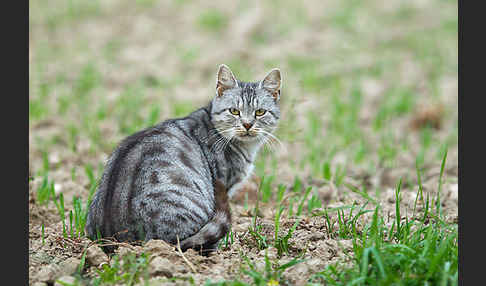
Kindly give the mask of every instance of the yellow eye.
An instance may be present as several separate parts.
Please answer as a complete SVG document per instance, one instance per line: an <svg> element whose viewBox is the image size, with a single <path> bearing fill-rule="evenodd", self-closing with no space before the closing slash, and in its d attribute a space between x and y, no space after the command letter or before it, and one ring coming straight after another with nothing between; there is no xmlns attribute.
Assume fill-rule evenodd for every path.
<svg viewBox="0 0 486 286"><path fill-rule="evenodd" d="M266 112L267 111L263 109L259 109L255 111L255 115L257 116L261 116L265 114Z"/></svg>
<svg viewBox="0 0 486 286"><path fill-rule="evenodd" d="M239 115L240 113L240 111L234 108L230 108L229 111L231 114L235 115Z"/></svg>

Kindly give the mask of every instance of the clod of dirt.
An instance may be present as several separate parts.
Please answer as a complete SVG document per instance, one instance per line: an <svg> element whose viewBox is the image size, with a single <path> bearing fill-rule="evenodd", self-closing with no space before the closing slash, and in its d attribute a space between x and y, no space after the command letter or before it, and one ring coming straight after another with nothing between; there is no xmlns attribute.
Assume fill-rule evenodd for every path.
<svg viewBox="0 0 486 286"><path fill-rule="evenodd" d="M394 189L388 188L385 192L384 197L385 197L387 202L391 204L394 204L396 201L396 191Z"/></svg>
<svg viewBox="0 0 486 286"><path fill-rule="evenodd" d="M318 189L318 193L319 197L326 205L330 203L332 199L335 195L335 190L329 186L325 186Z"/></svg>
<svg viewBox="0 0 486 286"><path fill-rule="evenodd" d="M447 198L451 200L456 204L458 203L458 184L453 184L447 189L446 196Z"/></svg>
<svg viewBox="0 0 486 286"><path fill-rule="evenodd" d="M36 282L31 285L33 286L47 286L47 283L41 282Z"/></svg>
<svg viewBox="0 0 486 286"><path fill-rule="evenodd" d="M157 240L151 239L153 240L150 240L143 246L144 252L148 252L152 254L153 255L159 255L166 256L172 253L174 253L174 247L166 242L162 240Z"/></svg>
<svg viewBox="0 0 486 286"><path fill-rule="evenodd" d="M34 280L42 282L48 282L52 283L53 282L60 277L69 275L75 272L80 263L79 259L72 257L62 262L58 265L54 264L48 265L47 267L43 268L35 275Z"/></svg>
<svg viewBox="0 0 486 286"><path fill-rule="evenodd" d="M261 257L263 257L265 256L265 252L267 253L267 257L270 259L275 259L277 258L278 250L274 247L270 247L264 250L261 250L259 254L257 254Z"/></svg>
<svg viewBox="0 0 486 286"><path fill-rule="evenodd" d="M142 253L143 252L143 248L142 247L137 245L133 245L127 246L121 245L113 252L121 258L127 255L129 255L133 253L137 254L137 255Z"/></svg>
<svg viewBox="0 0 486 286"><path fill-rule="evenodd" d="M420 106L418 110L414 115L411 120L410 124L411 128L416 130L424 127L429 126L436 129L440 129L442 125L442 121L444 113L444 106L441 104L425 104Z"/></svg>
<svg viewBox="0 0 486 286"><path fill-rule="evenodd" d="M115 250L115 254L119 256L120 258L124 256L133 252L133 250L131 248L123 246L120 246Z"/></svg>
<svg viewBox="0 0 486 286"><path fill-rule="evenodd" d="M172 263L167 259L159 256L158 256L151 260L149 267L149 274L152 276L164 276L170 279L173 275L174 270L175 270Z"/></svg>
<svg viewBox="0 0 486 286"><path fill-rule="evenodd" d="M97 266L101 265L103 263L107 263L109 260L108 256L106 255L100 247L96 245L92 245L87 249L86 258L90 265Z"/></svg>
<svg viewBox="0 0 486 286"><path fill-rule="evenodd" d="M233 232L237 233L242 232L246 232L250 226L252 224L249 222L244 222L240 224L236 223L233 224L232 227Z"/></svg>
<svg viewBox="0 0 486 286"><path fill-rule="evenodd" d="M314 273L312 272L318 271L318 266L323 264L321 259L312 259L311 260L299 263L294 267L289 269L286 276L288 277L292 277L293 282L292 285L305 285L310 275L309 273Z"/></svg>
<svg viewBox="0 0 486 286"><path fill-rule="evenodd" d="M69 285L73 285L76 281L76 279L74 277L70 276L63 276L59 278L58 278L54 284L54 286L60 286Z"/></svg>

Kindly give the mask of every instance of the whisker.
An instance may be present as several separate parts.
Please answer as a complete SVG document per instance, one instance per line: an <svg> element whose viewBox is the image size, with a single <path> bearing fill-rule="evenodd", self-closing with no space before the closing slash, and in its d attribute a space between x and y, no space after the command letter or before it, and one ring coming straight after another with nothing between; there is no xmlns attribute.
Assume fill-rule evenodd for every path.
<svg viewBox="0 0 486 286"><path fill-rule="evenodd" d="M267 139L263 142L268 143L270 143L264 146L267 146L273 149L273 151L277 152L277 146L275 146L275 143L278 143L278 147L283 149L283 151L287 152L286 146L274 135L273 134L262 129L258 129L258 132L260 132L264 134L266 136L263 138Z"/></svg>

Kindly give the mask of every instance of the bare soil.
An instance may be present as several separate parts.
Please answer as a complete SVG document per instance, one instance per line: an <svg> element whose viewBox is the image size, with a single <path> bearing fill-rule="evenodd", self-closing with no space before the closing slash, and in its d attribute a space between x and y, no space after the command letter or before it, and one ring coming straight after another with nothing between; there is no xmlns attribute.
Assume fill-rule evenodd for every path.
<svg viewBox="0 0 486 286"><path fill-rule="evenodd" d="M53 5L44 10L32 2L29 36L30 81L32 86L55 82L59 74L63 74L68 84L56 88L44 102L52 109L47 117L29 124L29 173L34 179L29 184L29 284L42 283L53 285L53 279L72 274L72 269L81 261L83 252L94 243L85 238L76 239L64 238L62 224L54 204L39 205L36 192L43 179L34 174L43 167L43 146L54 137L58 139L48 148L49 178L55 181L56 194L63 193L67 210L73 209L72 199L77 195L85 201L88 197L89 179L81 169L87 164L102 167L113 146L124 137L117 128L117 118L106 118L99 126L105 145L93 148L93 143L83 132L76 140L77 148L74 153L68 144L67 125L81 120L84 109L79 107L72 108L67 115L58 114L59 98L76 85L74 80L88 61L94 62L103 77L103 84L92 91L90 96L97 99L94 106L104 105L112 107L126 85L143 78L170 79L183 76L184 82L164 91L146 89L143 112L153 105L160 105L160 121L174 116L169 101L190 102L196 107L206 103L213 94L213 78L218 64L231 62L235 57L245 63L252 79L264 75L268 67L262 63L269 59L284 71L282 117L317 112L324 126L320 133L324 138L331 117L325 108L330 103L329 98L303 89L300 80L284 59L289 55L341 55L343 50L349 52L346 59L331 56L316 71L330 77L336 74L345 77L354 70L366 69L384 55L374 53L372 46L437 25L450 13L458 12L448 6L442 9L422 1L410 1L415 13L412 19L390 24L386 29L355 31L367 47L350 51L358 40L325 22L338 10L338 2L304 1L298 11L306 15L306 26L300 26L289 12L289 6L285 11L274 9L268 2L240 7L236 1L213 1L206 7L200 3L176 4L170 1L159 1L147 6L137 6L130 1L101 1L96 14L61 21L54 29L47 22L47 16L65 13L65 7ZM108 263L113 263L113 254L151 253L150 280L155 286L161 283L183 285L191 283L182 277L193 277L195 285L202 285L208 278L213 281L239 279L250 283L250 278L241 274L240 267L245 264L241 252L263 269L265 251L271 260L281 265L297 257L306 260L283 273L288 285L304 285L308 278L328 265L338 262L344 267L352 262L352 242L335 236L327 227L323 216L304 215L290 240L290 252L278 258L276 248L272 248L276 202L259 203L258 223L262 225L270 246L266 251L258 249L249 231L257 198L258 179L254 177L242 190L232 204L234 243L205 257L190 249L182 255L173 247L161 241L151 241L145 244L117 244L114 252L108 256ZM360 187L364 184L381 206L380 215L391 224L395 218L395 186L403 178L401 205L402 219L422 215L422 203L413 211L418 189L414 159L421 148L419 128L427 123L433 126L436 138L445 140L457 126L457 71L445 73L437 80L439 97L433 97L427 83L428 73L407 52L401 51L394 75L365 79L359 83L363 93L362 109L359 115L359 124L372 144L378 145L380 137L374 134L371 127L378 105L391 81L416 86L417 106L423 106L390 122L390 129L397 133L398 142L406 133L410 141L408 150L399 152L393 166L380 165L375 154L368 160L373 167L350 164L351 155L344 153L336 155L331 164L343 163L346 167L345 183ZM320 198L327 208L366 203L367 199L343 185L337 187L312 174L309 165L296 169L289 166L307 153L307 144L303 137L308 123L302 115L282 123L284 127L295 126L294 139L273 151L279 167L275 170L274 190L281 183L290 189L296 175L304 179L302 189L310 186L319 191ZM447 222L458 223L458 168L457 143L449 146L442 187L441 202ZM424 193L436 197L439 183L440 159L432 156L425 159L422 176ZM384 4L372 1L369 8L355 17L362 22L358 27L373 27L374 15L369 11L379 11L380 15L392 15L400 6L399 1L388 1ZM200 12L216 8L229 19L222 30L208 31L198 26ZM280 230L282 236L286 234L296 220L283 211ZM197 47L198 57L186 63L181 52L187 47ZM85 277L94 277L101 266L87 262ZM103 52L109 44L121 46L113 58L104 56ZM368 212L358 220L362 226L369 222L372 214ZM263 34L267 44L257 45L251 40ZM330 216L337 226L337 212L329 212ZM271 26L274 19L282 20L279 27ZM77 168L76 180L73 180L72 168ZM244 208L246 192L248 196L248 209ZM175 277L182 278L173 282L166 279ZM35 97L36 89L32 89L31 98Z"/></svg>

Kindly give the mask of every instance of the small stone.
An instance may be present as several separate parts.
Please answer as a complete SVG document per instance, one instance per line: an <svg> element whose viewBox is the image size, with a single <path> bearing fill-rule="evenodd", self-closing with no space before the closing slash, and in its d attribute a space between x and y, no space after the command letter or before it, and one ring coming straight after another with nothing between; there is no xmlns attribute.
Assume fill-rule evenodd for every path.
<svg viewBox="0 0 486 286"><path fill-rule="evenodd" d="M59 278L58 278L54 284L54 286L63 286L66 284L70 285L70 284L74 284L76 281L76 279L74 277L70 276L63 276ZM65 284L61 284L64 283L66 283ZM59 283L60 282L61 282L63 283Z"/></svg>
<svg viewBox="0 0 486 286"><path fill-rule="evenodd" d="M332 199L335 193L331 187L327 186L326 186L319 189L318 190L318 194L320 199L327 205Z"/></svg>
<svg viewBox="0 0 486 286"><path fill-rule="evenodd" d="M252 223L246 222L245 223L237 224L233 225L232 228L233 232L246 232L251 224Z"/></svg>
<svg viewBox="0 0 486 286"><path fill-rule="evenodd" d="M458 184L454 184L452 185L451 185L449 189L449 193L450 199L451 199L456 202L458 201Z"/></svg>
<svg viewBox="0 0 486 286"><path fill-rule="evenodd" d="M58 277L69 275L77 271L78 266L79 266L81 261L79 259L72 257L71 257L60 263L60 266L61 270Z"/></svg>
<svg viewBox="0 0 486 286"><path fill-rule="evenodd" d="M33 286L47 286L47 283L43 282L36 282L31 285Z"/></svg>
<svg viewBox="0 0 486 286"><path fill-rule="evenodd" d="M261 250L258 254L261 257L265 257L265 252L269 259L275 259L277 257L278 251L275 247L269 247L269 248Z"/></svg>
<svg viewBox="0 0 486 286"><path fill-rule="evenodd" d="M393 204L396 202L396 194L394 189L393 189L390 188L385 191L385 196L387 200L388 203Z"/></svg>
<svg viewBox="0 0 486 286"><path fill-rule="evenodd" d="M42 282L53 282L60 277L69 275L75 272L80 263L80 260L75 258L71 257L62 262L58 265L54 264L49 265L42 269L35 275L34 280Z"/></svg>
<svg viewBox="0 0 486 286"><path fill-rule="evenodd" d="M119 246L117 250L116 249L116 254L121 258L128 254L132 253L133 251L129 247L123 246Z"/></svg>
<svg viewBox="0 0 486 286"><path fill-rule="evenodd" d="M149 272L151 276L164 276L168 278L170 278L174 275L172 275L173 270L172 267L172 263L167 259L162 257L156 256L150 263L149 268Z"/></svg>
<svg viewBox="0 0 486 286"><path fill-rule="evenodd" d="M316 241L321 240L325 238L325 234L320 232L314 232L316 233L312 233L308 236L307 240L310 241Z"/></svg>
<svg viewBox="0 0 486 286"><path fill-rule="evenodd" d="M44 282L53 281L57 267L56 267L53 265L48 265L40 270L35 276L34 279L40 281L40 282Z"/></svg>
<svg viewBox="0 0 486 286"><path fill-rule="evenodd" d="M322 259L316 258L312 258L314 259L311 259L306 262L310 267L314 269L318 269L323 263Z"/></svg>
<svg viewBox="0 0 486 286"><path fill-rule="evenodd" d="M48 159L49 159L49 163L54 164L54 165L60 163L58 162L62 162L61 161L60 157L58 153L51 153Z"/></svg>
<svg viewBox="0 0 486 286"><path fill-rule="evenodd" d="M63 187L60 183L55 183L54 186L54 192L56 197L60 195L62 191Z"/></svg>
<svg viewBox="0 0 486 286"><path fill-rule="evenodd" d="M177 264L173 265L174 274L175 273L181 273L183 274L188 272L188 268L183 265L179 264Z"/></svg>
<svg viewBox="0 0 486 286"><path fill-rule="evenodd" d="M109 260L108 256L106 255L100 247L96 245L91 245L87 250L86 256L88 263L94 266L98 266L103 263L107 263Z"/></svg>
<svg viewBox="0 0 486 286"><path fill-rule="evenodd" d="M287 270L294 275L291 276L295 276L297 278L296 285L303 285L302 280L305 279L306 275L306 273L309 273L309 266L304 263L300 263Z"/></svg>

